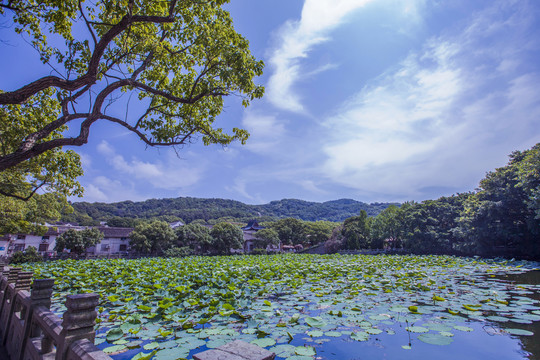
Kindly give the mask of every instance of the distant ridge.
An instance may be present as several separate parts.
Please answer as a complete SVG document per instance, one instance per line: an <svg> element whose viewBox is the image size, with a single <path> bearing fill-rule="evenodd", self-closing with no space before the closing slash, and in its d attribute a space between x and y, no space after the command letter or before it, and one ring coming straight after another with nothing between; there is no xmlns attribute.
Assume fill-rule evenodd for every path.
<svg viewBox="0 0 540 360"><path fill-rule="evenodd" d="M320 203L294 199L284 199L261 205L250 205L234 200L207 198L178 197L180 198L153 199L139 202L127 201L112 203L102 203L76 202L72 204L76 212L65 218L74 221L84 219L98 221L105 221L113 217L140 218L144 219L153 218L161 218L168 221L172 221L176 219L181 219L187 223L197 219L210 220L228 217L240 219L257 218L279 218L292 217L307 221L325 220L330 221L342 221L349 217L358 215L361 210L365 210L369 216L374 216L392 204L400 205L396 203L373 203L369 204L351 199L341 199Z"/></svg>

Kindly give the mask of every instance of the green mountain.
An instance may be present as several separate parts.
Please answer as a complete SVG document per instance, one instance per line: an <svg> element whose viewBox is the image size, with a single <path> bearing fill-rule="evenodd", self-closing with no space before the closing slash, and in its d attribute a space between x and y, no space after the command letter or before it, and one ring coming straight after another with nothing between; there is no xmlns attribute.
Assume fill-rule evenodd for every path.
<svg viewBox="0 0 540 360"><path fill-rule="evenodd" d="M180 219L187 223L197 219L210 220L227 217L239 219L262 218L266 220L279 218L292 217L307 221L325 220L330 221L342 221L349 217L358 215L361 210L365 210L370 216L375 216L393 203L373 203L369 204L349 199L343 199L321 203L292 199L285 199L261 205L249 205L235 200L180 197L181 198L158 199L152 199L140 202L126 201L114 203L99 203L77 202L72 204L75 210L74 214L66 215L62 220L83 223L92 221L105 221L113 217L138 218L142 219L159 218L169 221Z"/></svg>

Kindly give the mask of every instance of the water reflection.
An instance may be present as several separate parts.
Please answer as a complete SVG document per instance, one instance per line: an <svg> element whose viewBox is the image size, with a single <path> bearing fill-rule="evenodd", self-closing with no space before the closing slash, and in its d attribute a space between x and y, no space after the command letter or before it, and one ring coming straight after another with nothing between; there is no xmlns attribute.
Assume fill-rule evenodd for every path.
<svg viewBox="0 0 540 360"><path fill-rule="evenodd" d="M531 324L516 324L512 323L512 327L527 330L532 332L536 335L528 337L519 337L524 350L530 354L529 359L540 359L540 322L536 321ZM516 284L520 284L535 285L540 290L540 269L519 274L507 274L499 275L498 278L505 281ZM525 295L527 297L536 300L540 300L540 291L535 291ZM507 326L503 326L504 328L508 328Z"/></svg>

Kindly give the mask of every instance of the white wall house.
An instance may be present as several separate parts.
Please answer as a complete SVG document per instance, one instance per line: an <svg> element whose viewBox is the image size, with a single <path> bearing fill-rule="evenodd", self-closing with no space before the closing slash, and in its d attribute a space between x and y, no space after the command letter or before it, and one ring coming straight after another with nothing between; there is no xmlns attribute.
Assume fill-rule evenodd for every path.
<svg viewBox="0 0 540 360"><path fill-rule="evenodd" d="M126 253L129 251L129 237L134 228L101 227L98 227L98 230L103 233L104 237L102 241L95 246L91 247L87 249L87 253L99 256Z"/></svg>
<svg viewBox="0 0 540 360"><path fill-rule="evenodd" d="M4 235L6 236L0 237L0 257L4 257L7 256L7 252L10 240L10 238L8 235Z"/></svg>
<svg viewBox="0 0 540 360"><path fill-rule="evenodd" d="M26 234L13 234L7 235L0 239L0 256L10 256L18 251L23 251L31 246L35 247L41 255L46 255L51 256L55 254L54 250L56 242L56 238L61 234L71 229L79 231L88 228L81 226L71 225L58 225L50 226L44 235ZM104 234L103 240L97 245L87 249L87 253L100 256L103 255L117 254L129 251L129 236L133 230L132 228L119 228L102 226L97 229ZM6 250L1 250L3 246Z"/></svg>

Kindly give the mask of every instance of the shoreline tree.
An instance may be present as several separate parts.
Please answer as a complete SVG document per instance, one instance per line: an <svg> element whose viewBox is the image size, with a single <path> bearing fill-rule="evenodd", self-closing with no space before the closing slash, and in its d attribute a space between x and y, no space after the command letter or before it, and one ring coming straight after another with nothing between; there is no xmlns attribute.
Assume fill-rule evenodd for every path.
<svg viewBox="0 0 540 360"><path fill-rule="evenodd" d="M221 7L229 0L204 1L188 0L172 0L168 1L102 0L95 2L75 0L56 0L32 3L22 0L0 0L0 14L12 18L8 21L16 33L24 35L35 49L42 62L53 69L52 74L38 78L17 89L0 89L0 195L27 200L39 190L56 191L65 196L82 195L82 188L76 179L82 172L79 156L71 150L64 151L64 146L81 146L87 143L92 127L98 121L110 122L130 131L148 146L184 146L201 139L205 145L216 144L224 146L236 140L244 144L249 135L245 129L233 128L228 132L214 123L223 109L224 97L231 95L241 97L243 106L248 106L251 100L262 97L264 88L254 82L254 78L262 74L263 64L251 55L247 40L235 31L230 14ZM139 114L127 113L129 98L138 99L145 107ZM110 105L116 102L127 109L111 111Z"/></svg>
<svg viewBox="0 0 540 360"><path fill-rule="evenodd" d="M238 226L225 222L214 225L210 233L213 240L212 243L212 249L211 251L217 254L230 254L230 249L238 249L242 248L243 244L243 232Z"/></svg>
<svg viewBox="0 0 540 360"><path fill-rule="evenodd" d="M174 231L167 222L157 220L151 222L138 224L134 229L130 236L130 247L137 251L147 253L157 253L161 254L172 246L177 237Z"/></svg>
<svg viewBox="0 0 540 360"><path fill-rule="evenodd" d="M103 239L103 234L98 229L94 228L90 228L78 231L73 229L70 229L62 234L56 238L55 251L60 252L67 248L72 253L79 255L85 252L88 247L94 246L98 243Z"/></svg>

